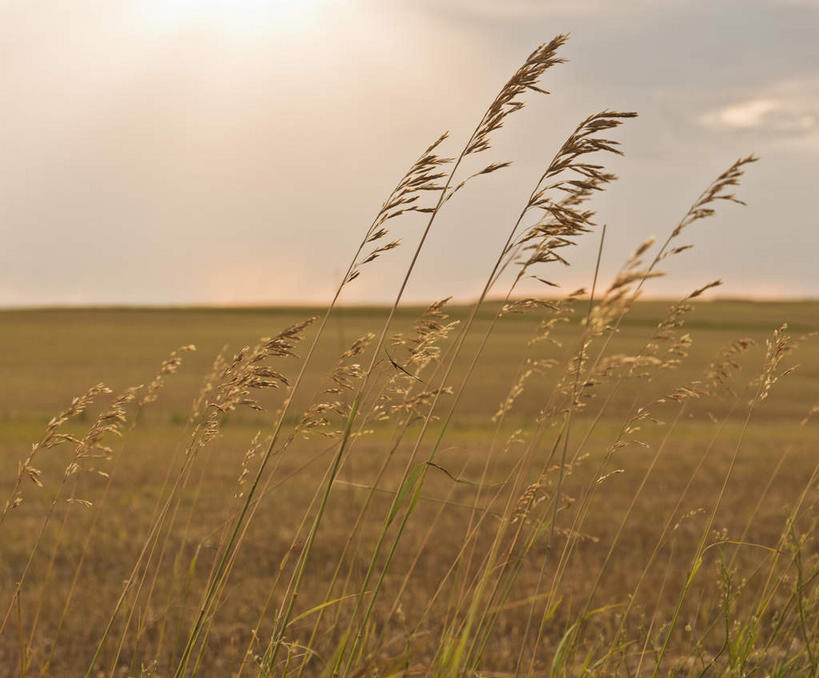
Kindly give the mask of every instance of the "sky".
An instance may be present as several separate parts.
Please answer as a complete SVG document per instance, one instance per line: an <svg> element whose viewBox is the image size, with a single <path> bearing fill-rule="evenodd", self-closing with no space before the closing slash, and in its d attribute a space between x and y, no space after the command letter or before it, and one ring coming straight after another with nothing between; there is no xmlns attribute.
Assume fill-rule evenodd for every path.
<svg viewBox="0 0 819 678"><path fill-rule="evenodd" d="M666 264L666 277L650 281L646 294L673 298L720 277L719 297L819 297L819 225L815 197L819 183L819 0L172 0L0 0L0 306L321 303L328 301L361 237L386 196L421 151L445 129L451 132L445 151L456 156L493 97L534 47L561 32L571 36L560 54L568 60L545 73L542 85L551 94L530 96L525 109L510 117L481 161L514 162L508 169L474 180L447 205L434 225L403 298L410 302L476 298L522 203L561 142L584 116L608 108L640 113L615 133L626 155L602 159L620 178L592 204L607 229L600 274L612 277L633 249L650 235L664 239L702 189L735 159L751 152L759 156L738 192L748 206L720 205L718 216L694 226L683 241L695 247ZM422 229L422 221L412 216L392 226L402 245L375 262L344 290L343 303L391 302ZM567 290L590 285L599 238L589 233L570 254L571 267L558 267L546 275Z"/></svg>

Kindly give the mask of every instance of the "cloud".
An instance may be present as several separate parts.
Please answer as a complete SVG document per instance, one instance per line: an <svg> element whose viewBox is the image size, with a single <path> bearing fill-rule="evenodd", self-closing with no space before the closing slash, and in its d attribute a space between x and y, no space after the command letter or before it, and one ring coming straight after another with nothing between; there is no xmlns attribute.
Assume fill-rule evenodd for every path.
<svg viewBox="0 0 819 678"><path fill-rule="evenodd" d="M741 97L730 103L715 106L700 115L699 122L706 128L717 131L752 132L776 138L811 137L819 138L819 82L802 81L778 84L751 97Z"/></svg>

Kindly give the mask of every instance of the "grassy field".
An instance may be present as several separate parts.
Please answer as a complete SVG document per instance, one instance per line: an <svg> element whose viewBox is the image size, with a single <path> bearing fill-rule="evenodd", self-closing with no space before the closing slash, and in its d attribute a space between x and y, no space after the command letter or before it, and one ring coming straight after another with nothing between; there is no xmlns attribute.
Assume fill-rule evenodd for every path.
<svg viewBox="0 0 819 678"><path fill-rule="evenodd" d="M800 365L749 411L766 359L766 339L786 320L793 338L819 329L819 303L700 302L671 333L694 338L679 366L669 361L673 337L659 342L659 364L615 361L585 390L565 443L562 406L550 407L580 342L585 301L566 314L545 307L501 317L467 383L388 568L384 545L373 562L386 572L356 656L357 675L426 672L467 626L471 600L483 606L468 641L480 650L481 675L512 675L516 666L548 675L562 639L573 638L568 676L590 656L604 675L649 675L667 637L661 674L698 675L716 656L721 673L749 642L743 661L762 675L792 650L812 663L817 615L784 623L779 637L771 631L794 608L794 585L815 608L815 588L799 589L815 567L816 545L810 536L814 516L817 422L800 423L819 400L819 344L810 338L776 368ZM243 407L227 412L213 439L191 453L192 406L219 351L226 357L322 310L319 309L67 309L6 311L0 314L0 453L3 496L11 494L19 463L70 399L101 381L117 395L129 386L151 384L163 360L178 346L195 344L149 403L130 402L122 436L105 439L112 451L80 462L83 471L62 479L77 446L70 441L37 453L40 487L23 477L21 500L0 525L3 629L0 662L8 676L20 673L23 646L25 675L172 675L248 483L238 481L244 465L252 478L261 455L245 459L251 439L268 437L286 389L261 391L262 413ZM362 423L332 487L272 674L305 667L308 675L327 665L355 609L372 554L422 425L398 409L388 420ZM314 500L339 444L345 410L326 412L328 424L297 437L267 468L251 521L189 666L201 675L235 675L247 654L246 674L258 671L317 505ZM358 338L382 325L387 308L340 308L326 327L291 413L331 398L322 392L339 355ZM386 344L363 401L369 411L396 380L419 393L432 387L457 333L456 326L418 380L403 374L412 357L407 343ZM638 301L615 333L596 338L588 350L614 356L643 355L670 303ZM708 382L709 367L726 347L739 338L753 339L724 384L702 397L659 401L682 385ZM486 304L446 383L458 386L499 304ZM80 439L113 396L105 396L61 428ZM425 459L453 401L453 394L443 394L419 450ZM504 416L492 420L512 385L534 360L543 361ZM410 337L423 308L405 308L396 317L393 330ZM790 529L798 549L780 541L787 518L797 504L802 509ZM548 340L531 344L545 320L564 315ZM670 623L698 553L701 559L674 624ZM285 357L276 364L292 379L301 361ZM157 510L172 495L167 515L155 533ZM640 407L652 415L624 434ZM447 322L464 320L466 308L452 307ZM481 579L492 552L494 578ZM360 529L352 528L366 504ZM309 343L311 327L296 352ZM560 501L551 501L560 481Z"/></svg>
<svg viewBox="0 0 819 678"><path fill-rule="evenodd" d="M600 163L620 150L613 131L636 114L605 109L580 121L536 179L517 219L499 227L507 236L476 300L467 307L406 308L402 297L440 212L466 183L505 168L510 163L483 160L495 134L540 86L567 38L561 35L535 49L500 90L460 148L443 135L422 152L384 200L348 263L328 309L68 309L0 312L0 486L5 493L0 516L0 671L18 676L291 676L352 677L429 675L444 678L504 676L819 676L819 557L816 535L819 303L703 302L710 284L675 303L640 302L644 287L690 246L683 232L729 206L753 156L741 157L708 184L662 241L639 244L611 282L597 281L607 236L588 203L617 178ZM390 308L343 308L345 289L401 245L409 262ZM554 282L580 238L599 241L598 263L585 291L566 295ZM534 279L544 286L534 299L519 296Z"/></svg>

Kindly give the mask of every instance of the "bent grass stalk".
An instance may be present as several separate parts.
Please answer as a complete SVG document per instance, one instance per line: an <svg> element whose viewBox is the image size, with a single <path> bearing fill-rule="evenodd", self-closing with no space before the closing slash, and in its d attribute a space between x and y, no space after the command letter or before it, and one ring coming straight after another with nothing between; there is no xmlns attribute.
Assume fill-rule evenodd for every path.
<svg viewBox="0 0 819 678"><path fill-rule="evenodd" d="M336 305L344 287L352 280L351 276L355 273L360 255L373 237L379 233L378 229L385 220L380 219L386 213L383 207L367 231L356 251L324 314L321 319L314 339L310 345L290 392L283 405L278 419L274 427L270 442L263 456L256 474L247 492L245 500L229 539L220 557L214 579L205 594L200 611L191 629L180 661L174 674L175 678L180 678L185 672L189 656L198 637L201 626L212 602L218 581L223 576L230 552L237 544L238 536L267 465L272 455L291 405L295 394L299 388L332 312ZM427 149L427 156L447 136L443 134L434 144ZM402 187L401 182L394 193Z"/></svg>
<svg viewBox="0 0 819 678"><path fill-rule="evenodd" d="M462 659L468 660L472 657L474 649L474 643L467 652L466 645L469 641L470 633L480 606L483 601L483 596L494 568L499 547L509 525L511 503L516 495L514 488L509 497L508 502L500 528L497 532L485 564L482 568L483 573L476 588L471 595L471 602L465 623L461 633L459 643L455 650L454 655L446 658L446 663L452 665L454 671L457 671ZM602 230L594 271L592 289L590 296L587 317L590 315L594 300L594 296L603 248L606 226ZM489 608L494 601L498 590L497 587L503 576L499 576L495 579L496 585L491 595ZM520 521L516 536L511 540L514 545L523 526L523 521ZM555 516L557 511L557 501L555 501ZM518 483L522 482L522 478L518 478ZM563 434L558 435L558 442ZM483 624L483 617L478 623ZM550 527L553 531L554 521ZM559 488L555 493L559 495ZM579 379L579 370L576 378ZM530 547L535 542L530 542ZM482 634L478 631L478 637ZM520 469L523 471L523 464Z"/></svg>
<svg viewBox="0 0 819 678"><path fill-rule="evenodd" d="M455 346L453 355L441 380L442 387L447 381L458 355L480 309L508 256L514 249L514 239L524 218L534 206L538 205L545 191L552 187L542 184L546 179L563 170L565 166L554 167L565 151L572 159L582 152L569 145L575 140L574 135L567 142L536 184L519 216L514 223L478 299L472 307L468 318ZM454 395L452 404L429 454L427 463L417 469L417 477L413 482L413 497L399 526L384 567L375 588L364 616L365 624L371 612L373 605L394 552L424 481L429 464L434 458L475 366L487 343L495 321L484 335L460 385ZM605 112L589 118L578 127L578 138L582 140L599 129L607 129L619 125L617 118L634 116L629 113ZM441 392L439 387L434 397L428 414L423 423L410 459L415 459ZM362 588L366 588L385 533L384 529L372 554L371 565ZM600 120L606 122L606 118L613 118L614 122L600 128L592 124ZM591 145L593 150L611 150L611 142L606 142L606 146ZM358 641L355 641L351 656L355 654ZM345 676L352 666L348 661ZM402 485L410 478L405 475ZM523 270L515 280L520 280Z"/></svg>
<svg viewBox="0 0 819 678"><path fill-rule="evenodd" d="M536 83L543 71L559 61L554 57L557 48L565 42L565 36L558 36L553 41L538 48L507 84L481 119L457 158L447 176L437 202L430 215L419 242L415 250L374 350L373 357L364 377L351 409L345 438L331 467L337 472L353 420L360 404L360 395L373 369L394 316L432 226L446 200L452 195L447 193L457 171L467 155L489 148L489 136L501 125L506 115L522 107L522 103L515 101L515 97L527 89L537 89ZM283 617L275 637L271 660L275 661L292 608L294 597L303 573L307 558L303 558L299 565L296 590L288 595L291 601L287 603L287 611ZM305 550L309 550L323 514L329 492L335 477L332 473L319 512L319 519L315 522ZM364 624L360 627L351 657L355 654L355 650L366 622L366 614ZM526 71L532 63L532 73ZM455 187L456 192L464 183Z"/></svg>
<svg viewBox="0 0 819 678"><path fill-rule="evenodd" d="M672 328L674 350L657 338L661 327L681 327L679 306L714 285L705 286L672 308L649 341L633 355L610 355L614 335L633 326L624 319L661 262L687 249L675 241L688 226L713 214L716 200L738 201L732 194L752 156L738 160L701 194L644 267L642 245L600 300L595 292L607 227L602 232L580 345L556 361L544 349L526 349L532 359L503 358L516 377L485 435L463 447L450 467L443 440L462 435L457 428L502 317L513 311L549 308L568 320L562 306L546 297L512 301L522 280L531 274L535 264L569 263L559 250L595 227L584 201L615 177L580 156L596 151L616 151L616 144L598 135L631 115L607 111L585 119L555 156L511 228L477 299L464 309L464 320L444 351L437 350L432 374L392 360L388 336L418 261L443 207L473 178L498 171L509 163L493 163L461 180L468 159L489 148L491 138L551 65L564 36L534 51L492 102L456 158L438 157L439 137L400 180L370 225L307 344L292 384L275 372L288 387L257 456L244 456L241 494L207 526L205 538L193 537L213 439L196 427L187 439L187 459L171 461L137 556L97 645L86 676L96 672L104 652L107 673L125 670L180 678L236 669L223 663L234 651L240 677L258 648L261 676L316 673L325 676L436 674L442 678L496 672L499 651L515 676L541 669L535 662L551 661L551 675L604 675L611 670L640 674L673 670L703 676L712 671L769 671L774 675L818 669L816 599L819 562L808 549L805 523L819 463L785 515L784 530L764 539L777 547L745 541L756 526L768 531L768 503L777 485L792 481L789 462L803 462L788 445L737 528L739 539L710 535L726 508L759 405L779 378L779 361L793 348L782 327L769 343L762 374L719 474L702 533L671 526L697 514L679 512L702 479L702 473L737 406L736 397L713 430L673 508L651 532L651 554L636 564L639 576L626 601L594 608L609 590L616 554L632 535L637 513L674 443L688 432L682 417L694 409L691 399L720 395L718 383L699 379L678 387L678 405L652 453L636 460L639 472L602 546L581 546L609 492L598 488L636 427L669 401L637 394L630 405L621 386L635 376L657 384L687 356L685 337ZM425 215L395 296L362 369L355 363L329 403L315 402L322 423L337 442L289 462L303 448L293 440L316 423L292 417L344 289L367 264L399 244L383 243L394 218L413 210ZM41 674L63 671L63 645L43 643L50 592L60 584L57 567L68 548L68 508L54 528L55 503L67 494L67 472L39 529L29 532L34 544L0 628L16 615L21 675L26 675L45 647ZM253 567L263 570L263 590L249 604L257 624L217 624L244 602L242 554L270 494L318 462L304 491L304 508L266 568L270 543ZM350 528L335 538L336 558L316 591L309 571L320 552L335 545L327 524L335 520L334 491L350 493ZM0 520L23 499L20 480L26 475L36 482L40 472L31 465L36 453L62 438L61 425L73 416L68 410L54 419L21 466ZM53 638L65 636L69 609L77 609L80 572L98 536L99 503L84 539ZM706 558L718 555L721 597L691 603ZM32 612L23 609L23 579L34 580L40 563L31 560L56 529ZM498 310L477 330L490 295L514 264L520 265ZM458 532L454 549L435 550L435 537L453 524ZM386 360L409 377L406 393L392 388ZM533 364L540 370L561 365L556 377L527 380ZM600 382L607 388L601 405L583 415ZM690 607L696 635L682 636L679 628ZM587 450L605 434L601 454L586 466ZM191 425L214 401L205 397L196 400ZM517 401L524 388L539 408L536 414ZM526 422L502 445L502 433L517 426L511 408ZM439 471L447 492L426 495ZM634 612L646 599L645 624L635 628ZM670 549L664 577L656 570L662 548ZM433 502L426 521L413 533L425 501ZM535 224L523 228L533 206L544 210ZM382 438L369 447L357 440L375 430ZM679 637L688 655L673 656L670 645ZM619 619L604 623L599 616L615 608ZM358 465L371 447L382 457ZM748 602L748 580L762 584ZM431 577L423 571L428 559L439 567ZM597 623L608 625L598 639L590 631ZM206 419L219 431L225 416ZM737 574L748 562L751 577L737 578ZM517 589L531 580L535 587L515 596ZM646 590L656 573L660 589ZM110 474L101 495L103 505L111 482ZM514 619L509 636L498 630ZM600 561L586 568L589 552ZM555 631L554 646L541 642ZM682 569L680 592L673 574ZM612 411L624 409L624 424Z"/></svg>

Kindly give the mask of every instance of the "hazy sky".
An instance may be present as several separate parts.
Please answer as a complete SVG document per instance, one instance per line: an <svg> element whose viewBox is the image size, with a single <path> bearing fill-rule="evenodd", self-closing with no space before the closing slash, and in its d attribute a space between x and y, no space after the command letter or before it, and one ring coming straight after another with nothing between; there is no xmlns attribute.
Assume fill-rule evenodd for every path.
<svg viewBox="0 0 819 678"><path fill-rule="evenodd" d="M407 300L475 296L532 183L577 121L603 107L640 112L619 134L627 156L610 164L621 178L594 204L609 229L603 271L611 276L633 247L649 235L664 236L708 182L740 155L759 154L740 193L749 207L728 206L685 238L696 247L668 266L669 277L652 283L650 294L679 294L722 276L724 295L819 296L819 0L405 0L0 0L0 253L0 306L57 304L325 302L379 204L418 153L446 128L453 133L448 151L455 153L506 79L537 44L565 31L572 35L562 54L570 61L547 72L543 85L553 94L531 98L526 110L512 117L481 160L516 161L512 168L472 183L442 213L407 291ZM389 300L421 228L410 218L394 226L404 245L377 262L349 287L344 300L352 302ZM573 266L552 275L567 288L588 284L597 242L593 237L572 252Z"/></svg>

